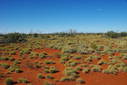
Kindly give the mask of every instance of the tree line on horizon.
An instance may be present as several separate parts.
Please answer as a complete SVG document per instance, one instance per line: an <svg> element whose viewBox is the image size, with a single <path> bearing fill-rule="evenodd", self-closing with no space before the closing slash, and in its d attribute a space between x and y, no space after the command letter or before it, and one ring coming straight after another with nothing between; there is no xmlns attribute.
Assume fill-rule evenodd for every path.
<svg viewBox="0 0 127 85"><path fill-rule="evenodd" d="M75 30L71 30L68 32L64 32L50 33L44 34L46 33L28 33L30 34L22 33L14 32L14 33L0 34L0 42L9 43L23 42L27 41L26 38L29 37L37 37L42 36L42 38L46 35L59 35L61 37L70 36L74 37L73 36L82 34L83 36L83 34L88 35L103 35L110 38L114 38L125 37L127 36L127 32L119 32L109 31L105 33L81 33L75 31ZM47 37L48 39L48 36Z"/></svg>

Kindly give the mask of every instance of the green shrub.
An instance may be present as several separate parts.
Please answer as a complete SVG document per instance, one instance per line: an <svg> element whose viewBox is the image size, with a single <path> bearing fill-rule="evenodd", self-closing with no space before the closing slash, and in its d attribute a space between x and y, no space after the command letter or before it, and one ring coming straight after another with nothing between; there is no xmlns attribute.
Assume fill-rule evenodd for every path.
<svg viewBox="0 0 127 85"><path fill-rule="evenodd" d="M15 69L16 74L17 73L19 73L24 72L20 69L19 68Z"/></svg>
<svg viewBox="0 0 127 85"><path fill-rule="evenodd" d="M100 56L89 56L93 59L100 59L102 57Z"/></svg>
<svg viewBox="0 0 127 85"><path fill-rule="evenodd" d="M69 61L64 65L68 66L72 67L70 66L75 66L79 64L81 62L77 61L71 60Z"/></svg>
<svg viewBox="0 0 127 85"><path fill-rule="evenodd" d="M4 77L4 75L0 73L0 78Z"/></svg>
<svg viewBox="0 0 127 85"><path fill-rule="evenodd" d="M16 52L14 51L9 52L10 55L16 55Z"/></svg>
<svg viewBox="0 0 127 85"><path fill-rule="evenodd" d="M86 73L90 72L90 69L89 68L85 68L81 71L84 73Z"/></svg>
<svg viewBox="0 0 127 85"><path fill-rule="evenodd" d="M124 56L123 59L127 60L127 56Z"/></svg>
<svg viewBox="0 0 127 85"><path fill-rule="evenodd" d="M21 42L25 42L26 41L26 37L25 34L17 33L9 33L5 35L4 36L5 42L8 43L12 43Z"/></svg>
<svg viewBox="0 0 127 85"><path fill-rule="evenodd" d="M111 59L109 63L109 64L113 64L112 65L117 63L121 60L119 59L113 58L115 59Z"/></svg>
<svg viewBox="0 0 127 85"><path fill-rule="evenodd" d="M92 58L91 57L87 57L86 59L85 57L85 62L90 63L88 62L92 62Z"/></svg>
<svg viewBox="0 0 127 85"><path fill-rule="evenodd" d="M30 54L30 58L34 58L35 56L39 56L39 54L34 52L31 52Z"/></svg>
<svg viewBox="0 0 127 85"><path fill-rule="evenodd" d="M103 73L112 74L116 74L118 71L115 66L111 65L109 65L108 68L102 71Z"/></svg>
<svg viewBox="0 0 127 85"><path fill-rule="evenodd" d="M79 78L75 80L77 81L75 82L82 84L86 83L84 82L86 81L81 78Z"/></svg>
<svg viewBox="0 0 127 85"><path fill-rule="evenodd" d="M73 49L68 49L64 50L64 53L76 53L77 51L77 49L75 49L71 48Z"/></svg>
<svg viewBox="0 0 127 85"><path fill-rule="evenodd" d="M7 57L1 57L0 55L0 60L9 60L9 58Z"/></svg>
<svg viewBox="0 0 127 85"><path fill-rule="evenodd" d="M39 56L41 58L46 58L47 56L47 54L45 53L40 53Z"/></svg>
<svg viewBox="0 0 127 85"><path fill-rule="evenodd" d="M126 65L123 69L124 72L127 72L127 67Z"/></svg>
<svg viewBox="0 0 127 85"><path fill-rule="evenodd" d="M111 38L116 38L120 37L120 34L113 31L110 31L106 33L106 37L107 36Z"/></svg>
<svg viewBox="0 0 127 85"><path fill-rule="evenodd" d="M95 72L100 72L101 71L101 67L97 65L92 65L94 66L90 69Z"/></svg>
<svg viewBox="0 0 127 85"><path fill-rule="evenodd" d="M55 66L52 66L48 67L44 69L45 73L57 73L58 71L58 70Z"/></svg>
<svg viewBox="0 0 127 85"><path fill-rule="evenodd" d="M7 69L11 72L14 72L19 73L23 72L18 65L14 64L12 65Z"/></svg>
<svg viewBox="0 0 127 85"><path fill-rule="evenodd" d="M40 63L39 62L35 62L34 65L35 68L41 68L42 67Z"/></svg>
<svg viewBox="0 0 127 85"><path fill-rule="evenodd" d="M6 69L7 69L11 66L9 64L5 63L1 63L0 66Z"/></svg>
<svg viewBox="0 0 127 85"><path fill-rule="evenodd" d="M82 71L82 67L80 65L75 68L77 72L78 71Z"/></svg>
<svg viewBox="0 0 127 85"><path fill-rule="evenodd" d="M99 62L98 60L98 65L106 64L108 63L104 60L100 60Z"/></svg>
<svg viewBox="0 0 127 85"><path fill-rule="evenodd" d="M58 72L58 70L55 66L51 66L49 70L50 73L54 73Z"/></svg>
<svg viewBox="0 0 127 85"><path fill-rule="evenodd" d="M79 56L75 56L74 59L81 59L83 57Z"/></svg>
<svg viewBox="0 0 127 85"><path fill-rule="evenodd" d="M16 65L22 63L18 60L14 60L16 61L12 62Z"/></svg>
<svg viewBox="0 0 127 85"><path fill-rule="evenodd" d="M29 81L25 78L19 78L18 81L20 83L29 83Z"/></svg>
<svg viewBox="0 0 127 85"><path fill-rule="evenodd" d="M14 83L13 79L11 78L6 78L5 80L5 84L8 85L13 85Z"/></svg>
<svg viewBox="0 0 127 85"><path fill-rule="evenodd" d="M54 77L50 75L48 75L47 74L46 79L54 79Z"/></svg>
<svg viewBox="0 0 127 85"><path fill-rule="evenodd" d="M37 76L37 78L41 79L45 78L40 72Z"/></svg>
<svg viewBox="0 0 127 85"><path fill-rule="evenodd" d="M21 50L20 53L21 57L23 54L30 54L32 50L28 48L25 48Z"/></svg>
<svg viewBox="0 0 127 85"><path fill-rule="evenodd" d="M69 60L70 59L66 58L62 57L60 60L61 63L63 64Z"/></svg>
<svg viewBox="0 0 127 85"><path fill-rule="evenodd" d="M74 81L75 79L70 78L72 77L67 76L66 77L62 77L60 80L61 82L68 81Z"/></svg>
<svg viewBox="0 0 127 85"><path fill-rule="evenodd" d="M75 79L79 77L79 73L76 71L77 70L70 67L68 67L64 70L64 74L67 76L71 77L71 79Z"/></svg>

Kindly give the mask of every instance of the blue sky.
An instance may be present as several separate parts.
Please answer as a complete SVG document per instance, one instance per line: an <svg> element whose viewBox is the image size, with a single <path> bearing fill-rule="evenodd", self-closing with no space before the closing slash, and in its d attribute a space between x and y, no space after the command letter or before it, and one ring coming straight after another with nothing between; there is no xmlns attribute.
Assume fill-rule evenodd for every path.
<svg viewBox="0 0 127 85"><path fill-rule="evenodd" d="M44 33L44 32L48 33L55 32L66 31L70 29L74 29L78 31L79 32L105 32L110 30L119 31L127 31L127 0L0 0L0 33L15 32L35 32Z"/></svg>

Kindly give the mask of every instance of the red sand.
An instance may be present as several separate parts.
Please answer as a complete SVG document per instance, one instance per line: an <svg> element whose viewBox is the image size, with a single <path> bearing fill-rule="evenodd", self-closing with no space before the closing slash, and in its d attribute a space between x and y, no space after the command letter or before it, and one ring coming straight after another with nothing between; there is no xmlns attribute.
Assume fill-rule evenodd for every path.
<svg viewBox="0 0 127 85"><path fill-rule="evenodd" d="M80 85L75 82L56 82L52 80L42 79L38 79L37 76L38 73L42 73L44 75L48 75L45 73L43 73L43 69L31 69L26 67L26 63L35 62L44 62L45 59L41 59L37 58L38 59L31 59L27 58L23 60L21 60L21 69L24 71L21 73L16 73L6 74L6 70L5 70L0 67L0 73L5 73L5 78L3 79L0 79L0 85L5 85L3 80L8 77L12 77L15 81L19 78L27 78L32 84L33 85L44 85L42 84L46 81L49 81L55 83L57 85L67 85L65 84L72 85ZM83 78L86 82L87 83L81 85L127 85L127 73L123 73L123 72L116 74L118 75L108 74L104 74L100 72L91 72L86 74L81 72L80 74L81 78ZM60 72L54 74L50 74L57 80L58 80L65 75L64 74L63 72L65 67L62 63L61 65L59 58L55 57L50 57L52 58L47 58L53 60L57 63L51 66L56 66L56 68L58 68ZM47 48L45 49L39 50L35 50L35 52L45 52L49 54L49 55L53 55L53 53L61 52L59 50L49 49L51 48ZM21 56L15 55L14 58L18 59ZM108 54L107 56L103 56L104 59L107 60L108 60ZM25 85L27 84L23 84L19 83L21 84L14 84L17 85ZM117 56L121 54L117 53L115 55ZM0 63L4 62L5 61L0 61ZM94 62L96 62L95 60Z"/></svg>

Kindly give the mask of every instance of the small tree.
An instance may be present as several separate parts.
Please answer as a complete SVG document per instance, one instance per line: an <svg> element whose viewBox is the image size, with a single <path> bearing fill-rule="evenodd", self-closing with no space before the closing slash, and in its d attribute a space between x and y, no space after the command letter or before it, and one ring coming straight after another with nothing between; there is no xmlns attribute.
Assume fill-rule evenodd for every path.
<svg viewBox="0 0 127 85"><path fill-rule="evenodd" d="M4 36L5 42L10 43L22 42L26 41L26 35L25 34L17 33L10 33L5 35Z"/></svg>
<svg viewBox="0 0 127 85"><path fill-rule="evenodd" d="M107 36L112 38L116 38L120 37L120 34L113 31L110 31L106 33Z"/></svg>

